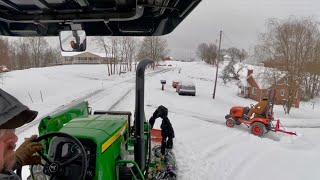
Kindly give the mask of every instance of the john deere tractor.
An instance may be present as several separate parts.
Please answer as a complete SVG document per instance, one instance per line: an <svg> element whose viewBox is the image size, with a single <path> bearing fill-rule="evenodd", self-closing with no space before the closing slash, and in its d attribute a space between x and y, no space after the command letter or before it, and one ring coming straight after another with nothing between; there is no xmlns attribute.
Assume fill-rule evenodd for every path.
<svg viewBox="0 0 320 180"><path fill-rule="evenodd" d="M40 136L35 140L43 143L44 147L44 151L38 153L42 158L42 165L32 166L30 168L31 175L29 179L79 180L89 179L92 180L104 180L159 179L175 179L177 174L177 168L173 153L169 150L162 154L160 145L155 141L151 142L152 136L149 123L146 121L144 113L144 75L145 67L154 61L147 59L143 59L139 64L137 68L136 79L136 111L134 124L130 122L132 116L131 112L119 111L97 111L91 112L88 102L81 102L59 113L43 118L40 123L38 128ZM155 139L161 137L155 135Z"/></svg>

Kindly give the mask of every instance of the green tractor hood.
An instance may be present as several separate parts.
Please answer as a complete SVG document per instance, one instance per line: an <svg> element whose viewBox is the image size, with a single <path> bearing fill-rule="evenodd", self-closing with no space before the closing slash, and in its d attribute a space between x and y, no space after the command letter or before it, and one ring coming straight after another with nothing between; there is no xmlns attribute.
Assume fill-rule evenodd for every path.
<svg viewBox="0 0 320 180"><path fill-rule="evenodd" d="M97 145L97 150L101 149L101 154L122 134L123 134L128 124L125 117L110 115L96 115L83 118L78 118L71 121L61 128L60 132L64 132L65 133L70 134L78 138L82 138L89 139L93 140Z"/></svg>

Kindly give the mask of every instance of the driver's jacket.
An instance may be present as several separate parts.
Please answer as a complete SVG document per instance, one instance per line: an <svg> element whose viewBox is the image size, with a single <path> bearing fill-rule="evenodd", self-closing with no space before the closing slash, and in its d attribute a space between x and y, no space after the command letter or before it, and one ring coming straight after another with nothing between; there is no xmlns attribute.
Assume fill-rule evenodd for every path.
<svg viewBox="0 0 320 180"><path fill-rule="evenodd" d="M12 171L8 171L6 172L2 173L4 174L0 173L0 180L21 180L21 178L16 174Z"/></svg>
<svg viewBox="0 0 320 180"><path fill-rule="evenodd" d="M0 172L0 180L21 180L21 179L14 171L12 171L17 169L22 167L21 166L17 161L14 167L13 167L13 170L12 170L5 170L4 172Z"/></svg>

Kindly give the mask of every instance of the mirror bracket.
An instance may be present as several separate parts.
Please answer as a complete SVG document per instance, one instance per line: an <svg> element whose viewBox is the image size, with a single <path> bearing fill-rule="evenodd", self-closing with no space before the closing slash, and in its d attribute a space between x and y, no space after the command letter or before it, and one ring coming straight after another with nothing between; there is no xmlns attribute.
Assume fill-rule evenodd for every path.
<svg viewBox="0 0 320 180"><path fill-rule="evenodd" d="M82 30L82 28L81 24L70 24L71 30Z"/></svg>

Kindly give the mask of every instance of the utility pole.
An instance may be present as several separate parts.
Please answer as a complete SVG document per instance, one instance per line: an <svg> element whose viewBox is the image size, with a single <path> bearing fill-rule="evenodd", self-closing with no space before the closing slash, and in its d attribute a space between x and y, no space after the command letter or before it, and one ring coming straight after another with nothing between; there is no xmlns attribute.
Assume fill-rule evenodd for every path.
<svg viewBox="0 0 320 180"><path fill-rule="evenodd" d="M220 37L219 44L218 53L216 65L216 73L215 82L213 95L213 99L215 99L216 90L218 75L218 71L219 63L220 53L221 43L222 35L222 31L220 31Z"/></svg>

